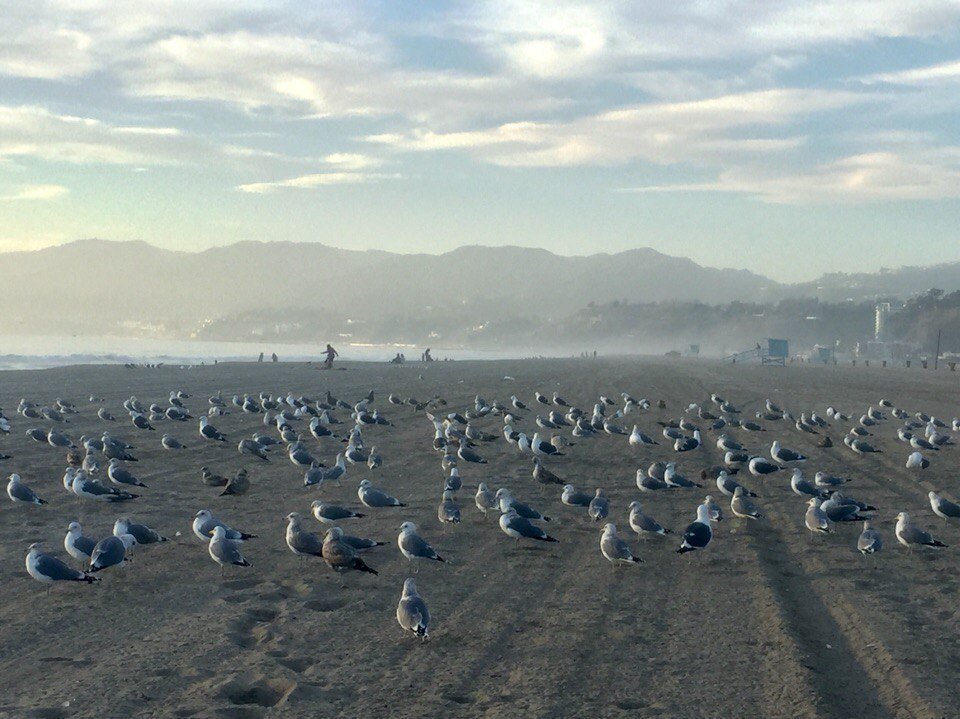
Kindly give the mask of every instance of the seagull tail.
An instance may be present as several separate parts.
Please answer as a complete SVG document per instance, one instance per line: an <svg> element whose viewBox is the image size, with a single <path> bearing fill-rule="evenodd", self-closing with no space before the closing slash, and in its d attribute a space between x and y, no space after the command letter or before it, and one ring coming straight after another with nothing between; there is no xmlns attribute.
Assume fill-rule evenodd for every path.
<svg viewBox="0 0 960 719"><path fill-rule="evenodd" d="M77 578L77 581L83 581L90 584L101 581L100 578L84 571L81 576Z"/></svg>
<svg viewBox="0 0 960 719"><path fill-rule="evenodd" d="M376 576L379 573L374 569L365 564L362 559L358 558L355 561L354 568L364 572L370 573Z"/></svg>
<svg viewBox="0 0 960 719"><path fill-rule="evenodd" d="M933 539L931 542L927 543L927 546L938 548L945 548L949 546L939 540Z"/></svg>
<svg viewBox="0 0 960 719"><path fill-rule="evenodd" d="M245 540L254 538L258 538L258 535L241 532L240 535L240 539L245 541Z"/></svg>

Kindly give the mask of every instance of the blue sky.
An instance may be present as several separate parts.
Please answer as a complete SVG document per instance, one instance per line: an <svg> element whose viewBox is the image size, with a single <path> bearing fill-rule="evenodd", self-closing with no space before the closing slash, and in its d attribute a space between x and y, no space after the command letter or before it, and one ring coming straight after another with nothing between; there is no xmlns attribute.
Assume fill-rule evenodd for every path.
<svg viewBox="0 0 960 719"><path fill-rule="evenodd" d="M746 268L783 280L809 279L827 271L854 271L960 259L960 3L934 0L674 3L513 1L424 3L80 0L0 1L5 28L0 41L0 251L32 249L80 238L143 239L166 248L191 250L243 240L317 241L348 248L438 253L465 244L519 244L575 255L645 246L714 266Z"/></svg>

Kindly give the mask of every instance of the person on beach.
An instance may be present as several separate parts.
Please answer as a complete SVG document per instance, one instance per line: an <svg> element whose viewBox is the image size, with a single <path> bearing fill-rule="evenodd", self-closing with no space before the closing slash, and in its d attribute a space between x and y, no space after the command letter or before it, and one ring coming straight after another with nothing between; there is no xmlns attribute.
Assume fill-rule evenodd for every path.
<svg viewBox="0 0 960 719"><path fill-rule="evenodd" d="M431 349L427 348L423 354L423 361L428 362L429 362L433 361L433 357L431 355Z"/></svg>
<svg viewBox="0 0 960 719"><path fill-rule="evenodd" d="M326 358L323 367L328 370L332 368L335 358L340 355L336 351L329 342L326 346L325 354Z"/></svg>

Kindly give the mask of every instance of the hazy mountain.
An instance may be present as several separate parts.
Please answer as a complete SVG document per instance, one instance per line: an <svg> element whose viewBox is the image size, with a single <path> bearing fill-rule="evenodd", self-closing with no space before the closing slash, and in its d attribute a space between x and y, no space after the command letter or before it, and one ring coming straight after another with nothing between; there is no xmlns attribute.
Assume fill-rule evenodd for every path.
<svg viewBox="0 0 960 719"><path fill-rule="evenodd" d="M830 274L813 283L783 285L745 270L714 269L649 249L576 257L559 256L542 249L468 246L438 255L343 250L313 243L240 243L194 253L163 250L139 241L84 240L38 251L0 254L0 286L5 288L0 331L24 333L80 333L131 332L186 337L206 325L217 324L217 337L249 332L250 326L298 323L325 331L342 328L348 319L367 325L367 333L385 337L394 327L413 334L427 327L513 322L522 333L525 319L559 320L589 305L623 301L635 303L675 300L720 304L732 301L774 301L785 296L820 296L822 300L869 299L879 296L909 297L936 285L949 291L960 287L960 263L853 275Z"/></svg>
<svg viewBox="0 0 960 719"><path fill-rule="evenodd" d="M593 302L689 299L712 303L757 297L762 288L776 288L776 283L750 272L704 268L688 259L671 257L649 249L581 257L562 257L541 249L467 246L439 255L344 250L311 243L242 243L191 253L162 250L139 241L116 242L85 240L33 252L0 254L0 283L7 289L0 329L11 331L102 331L122 322L161 324L177 332L187 332L202 322L249 312L276 312L276 321L283 322L286 312L318 310L362 320L391 315L411 315L438 308L463 313L465 325L484 317L521 316L562 317Z"/></svg>

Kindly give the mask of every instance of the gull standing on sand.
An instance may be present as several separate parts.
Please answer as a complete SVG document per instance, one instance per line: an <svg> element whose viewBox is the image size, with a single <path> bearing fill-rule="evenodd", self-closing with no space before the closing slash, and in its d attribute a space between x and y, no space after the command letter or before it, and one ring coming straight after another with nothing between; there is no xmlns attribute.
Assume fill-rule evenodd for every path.
<svg viewBox="0 0 960 719"><path fill-rule="evenodd" d="M89 563L92 553L97 543L97 540L83 535L81 525L75 521L69 524L67 532L64 538L64 545L65 549L69 555L78 560L85 566Z"/></svg>
<svg viewBox="0 0 960 719"><path fill-rule="evenodd" d="M365 479L360 482L358 489L358 495L361 502L366 506L371 508L386 507L405 507L406 505L394 497L381 490L374 488L369 480Z"/></svg>
<svg viewBox="0 0 960 719"><path fill-rule="evenodd" d="M401 553L410 561L426 559L441 562L446 562L427 541L421 537L417 531L417 527L414 523L407 521L401 524L397 542Z"/></svg>
<svg viewBox="0 0 960 719"><path fill-rule="evenodd" d="M442 495L438 508L437 514L440 521L444 523L458 524L461 520L461 513L460 508L455 499L453 491L449 490L445 490Z"/></svg>
<svg viewBox="0 0 960 719"><path fill-rule="evenodd" d="M681 554L688 552L704 549L708 546L712 539L713 534L711 523L710 510L706 505L702 504L697 507L697 519L686 527L684 532L680 546L676 551Z"/></svg>
<svg viewBox="0 0 960 719"><path fill-rule="evenodd" d="M522 518L530 520L538 520L547 522L551 521L550 518L533 508L516 500L507 488L499 488L495 495L499 503L501 513L505 513L512 509Z"/></svg>
<svg viewBox="0 0 960 719"><path fill-rule="evenodd" d="M933 491L929 491L928 496L933 512L946 521L954 519L960 518L960 505L953 502L942 497Z"/></svg>
<svg viewBox="0 0 960 719"><path fill-rule="evenodd" d="M755 504L750 498L746 496L743 486L738 486L735 490L731 502L731 510L734 515L741 518L746 518L756 520L764 519L764 516Z"/></svg>
<svg viewBox="0 0 960 719"><path fill-rule="evenodd" d="M257 535L245 533L231 528L220 520L213 516L209 510L205 509L201 509L195 516L192 526L193 531L197 537L206 542L210 541L215 527L223 527L225 538L234 541L243 541L257 537Z"/></svg>
<svg viewBox="0 0 960 719"><path fill-rule="evenodd" d="M91 554L90 567L90 572L97 572L115 566L122 566L126 564L129 551L137 542L131 534L124 534L119 536L111 535L97 542Z"/></svg>
<svg viewBox="0 0 960 719"><path fill-rule="evenodd" d="M588 515L595 521L599 521L606 518L609 513L609 500L605 497L602 488L596 488L595 495L588 505ZM613 525L607 524L608 527Z"/></svg>
<svg viewBox="0 0 960 719"><path fill-rule="evenodd" d="M629 506L629 525L638 535L645 538L650 535L664 536L672 531L664 527L651 517L645 514L642 510L642 504L638 501L633 501Z"/></svg>
<svg viewBox="0 0 960 719"><path fill-rule="evenodd" d="M561 502L566 505L580 507L589 507L594 497L584 492L577 491L573 485L568 484L563 487L561 498Z"/></svg>
<svg viewBox="0 0 960 719"><path fill-rule="evenodd" d="M134 523L127 517L121 517L116 520L113 529L113 535L119 537L125 534L132 535L139 545L158 543L168 541L167 537L163 536L153 529L143 524Z"/></svg>
<svg viewBox="0 0 960 719"><path fill-rule="evenodd" d="M525 518L520 516L514 508L510 507L500 516L499 523L501 530L509 536L516 539L519 544L520 538L526 538L548 542L558 542L558 540L550 536L542 529ZM501 509L503 507L501 499Z"/></svg>
<svg viewBox="0 0 960 719"><path fill-rule="evenodd" d="M204 415L199 418L199 433L201 437L208 440L224 442L227 440L226 439L217 428L210 424L207 417Z"/></svg>
<svg viewBox="0 0 960 719"><path fill-rule="evenodd" d="M119 486L134 486L146 488L148 486L144 484L130 472L123 467L118 459L111 459L108 468L108 476L111 482Z"/></svg>
<svg viewBox="0 0 960 719"><path fill-rule="evenodd" d="M377 576L377 571L367 565L358 555L357 551L349 544L343 541L343 532L340 528L335 526L327 531L322 547L322 558L329 567L338 573L342 573L353 570L369 573Z"/></svg>
<svg viewBox="0 0 960 719"><path fill-rule="evenodd" d="M857 547L858 551L865 556L868 554L874 554L881 551L883 544L881 535L877 530L873 529L869 520L863 522L863 528L861 533L858 538Z"/></svg>
<svg viewBox="0 0 960 719"><path fill-rule="evenodd" d="M909 469L927 469L930 465L930 461L924 457L919 451L915 451L908 456L905 467Z"/></svg>
<svg viewBox="0 0 960 719"><path fill-rule="evenodd" d="M733 479L725 471L721 471L716 480L717 488L725 495L733 497L737 488L743 488L748 497L756 497L756 494L748 490Z"/></svg>
<svg viewBox="0 0 960 719"><path fill-rule="evenodd" d="M254 439L244 438L238 444L238 452L241 454L248 454L256 457L264 461L270 462L266 454L264 447Z"/></svg>
<svg viewBox="0 0 960 719"><path fill-rule="evenodd" d="M430 614L424 601L418 593L414 578L407 578L404 583L401 598L398 604L396 615L398 622L403 629L412 632L425 641L428 637L428 632L430 620Z"/></svg>
<svg viewBox="0 0 960 719"><path fill-rule="evenodd" d="M100 579L86 572L73 569L59 559L50 555L41 553L42 543L37 542L30 545L25 561L26 570L33 579L45 583L50 583L58 581L80 581L91 583Z"/></svg>
<svg viewBox="0 0 960 719"><path fill-rule="evenodd" d="M302 528L301 522L302 518L298 512L291 512L285 518L288 523L285 536L287 545L293 553L299 556L322 556L323 540L317 535Z"/></svg>
<svg viewBox="0 0 960 719"><path fill-rule="evenodd" d="M240 549L241 541L228 538L226 528L222 525L216 525L213 529L208 547L208 551L212 559L220 565L222 576L225 566L232 565L247 567L252 566L243 556Z"/></svg>
<svg viewBox="0 0 960 719"><path fill-rule="evenodd" d="M353 511L343 507L324 502L321 500L314 500L311 504L311 510L315 518L322 523L326 524L330 524L347 519L362 518L366 516L365 514Z"/></svg>
<svg viewBox="0 0 960 719"><path fill-rule="evenodd" d="M945 548L947 545L931 536L928 532L912 524L910 517L906 512L900 512L897 516L897 522L895 532L897 538L900 543L910 549L915 545L925 546L935 548Z"/></svg>
<svg viewBox="0 0 960 719"><path fill-rule="evenodd" d="M485 518L488 512L498 506L498 501L494 493L490 491L485 483L480 483L475 497L475 503L479 511L483 513Z"/></svg>
<svg viewBox="0 0 960 719"><path fill-rule="evenodd" d="M41 499L32 489L22 482L19 474L14 473L9 476L7 488L7 493L11 501L18 503L22 503L40 505L47 504L46 500Z"/></svg>
<svg viewBox="0 0 960 719"><path fill-rule="evenodd" d="M638 557L635 557L629 547L626 541L620 538L617 534L615 523L607 523L602 531L600 541L600 548L603 555L612 565L617 566L621 564L638 564L644 561Z"/></svg>
<svg viewBox="0 0 960 719"><path fill-rule="evenodd" d="M805 524L806 528L815 534L826 534L830 532L830 521L827 515L820 507L821 503L820 499L813 497L808 502L808 509L805 514Z"/></svg>

